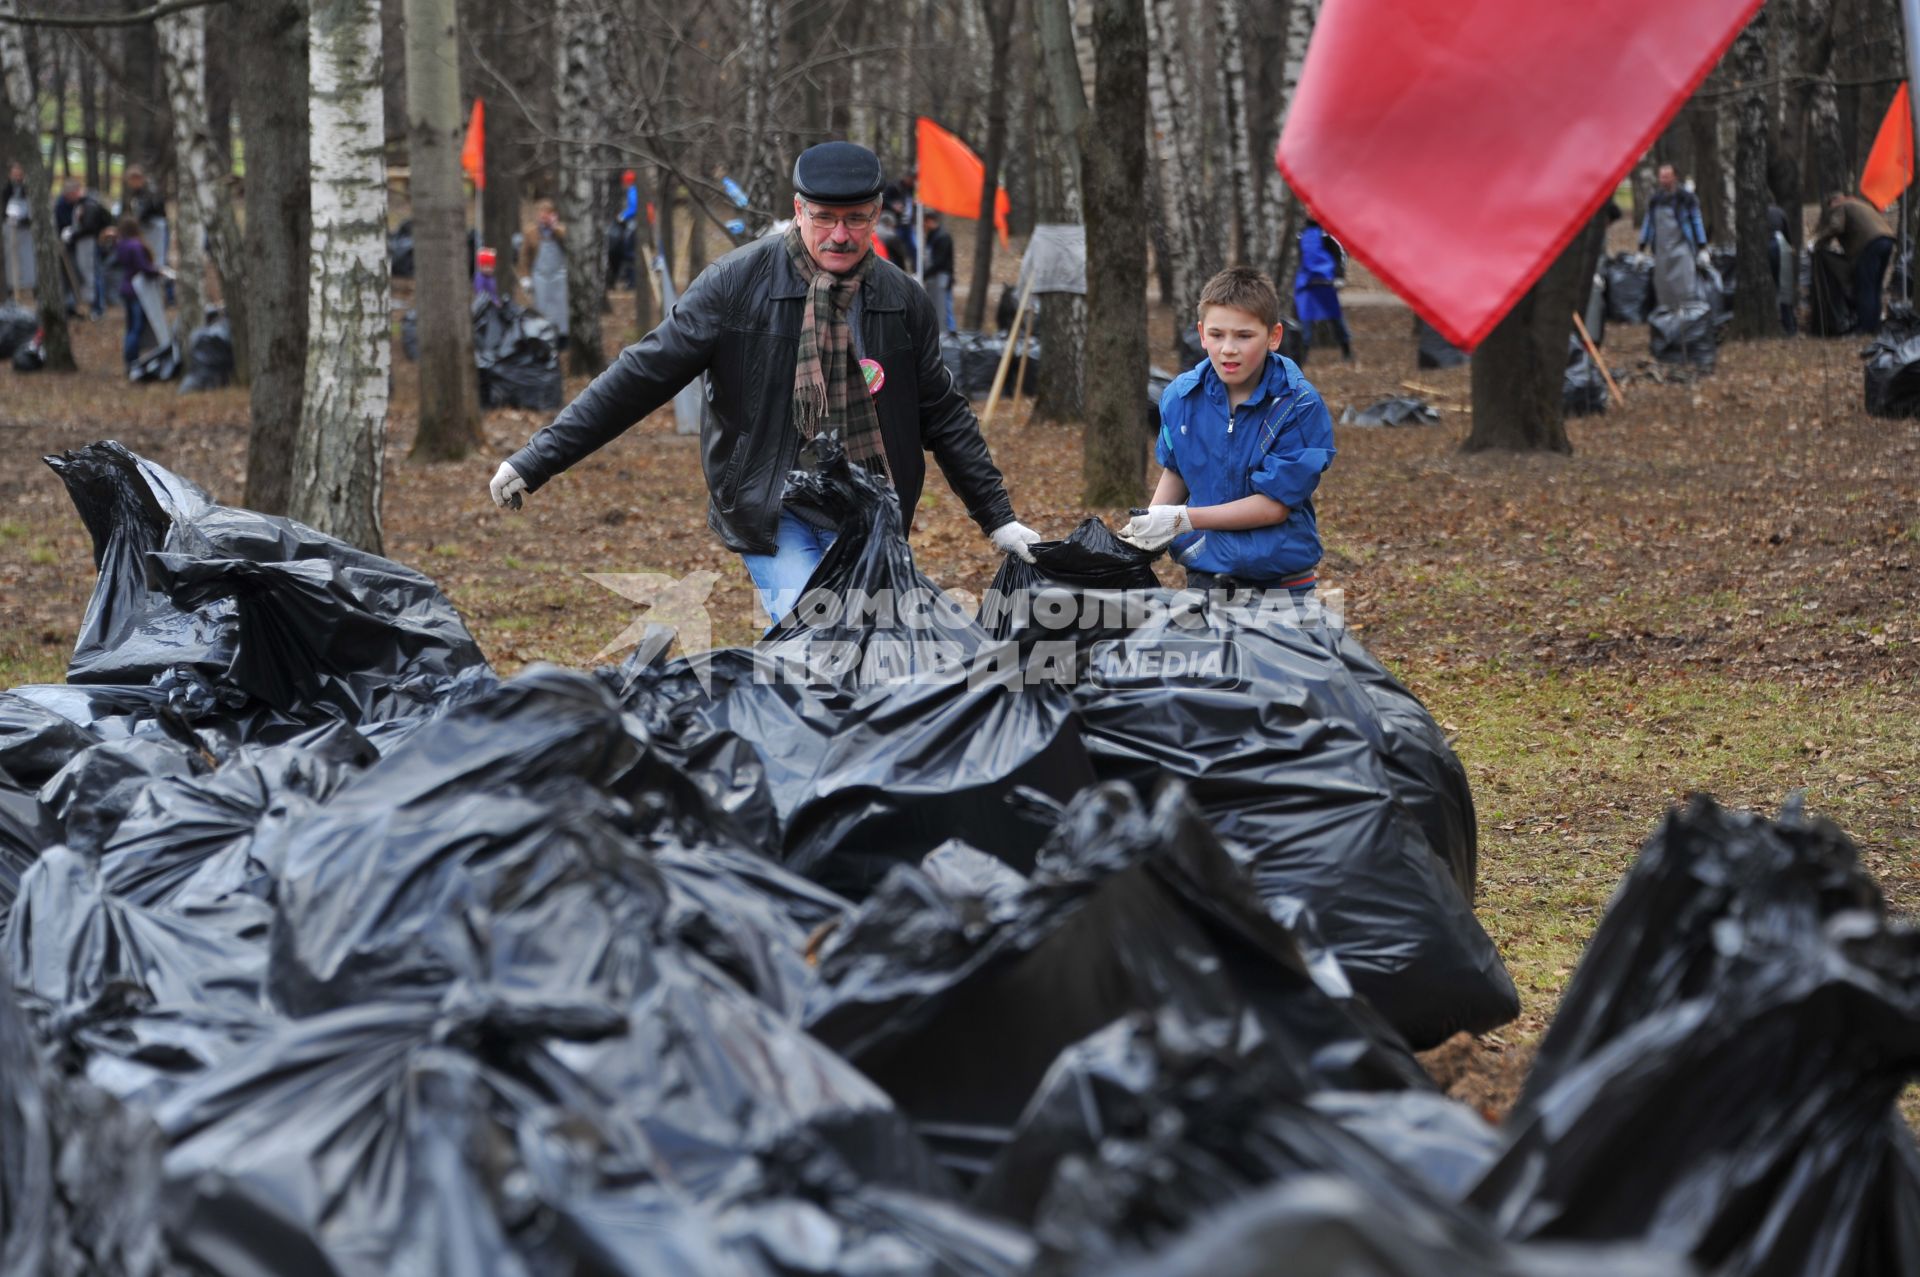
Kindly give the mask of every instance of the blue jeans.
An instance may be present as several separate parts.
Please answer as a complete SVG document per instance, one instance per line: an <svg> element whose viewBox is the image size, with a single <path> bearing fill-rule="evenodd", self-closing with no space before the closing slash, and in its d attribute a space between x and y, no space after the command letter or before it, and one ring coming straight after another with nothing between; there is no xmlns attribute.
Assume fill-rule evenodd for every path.
<svg viewBox="0 0 1920 1277"><path fill-rule="evenodd" d="M124 304L126 322L125 335L123 346L123 361L130 368L139 357L141 343L146 327L144 308L137 299L128 299Z"/></svg>
<svg viewBox="0 0 1920 1277"><path fill-rule="evenodd" d="M797 605L811 576L836 536L834 531L815 527L783 508L776 534L776 548L773 554L742 554L742 558L754 582L762 604L776 625Z"/></svg>

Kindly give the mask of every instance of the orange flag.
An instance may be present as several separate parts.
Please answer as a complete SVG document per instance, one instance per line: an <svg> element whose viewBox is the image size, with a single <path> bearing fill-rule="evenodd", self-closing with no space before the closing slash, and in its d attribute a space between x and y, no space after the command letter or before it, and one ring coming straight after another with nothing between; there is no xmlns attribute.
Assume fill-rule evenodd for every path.
<svg viewBox="0 0 1920 1277"><path fill-rule="evenodd" d="M956 136L926 117L917 118L917 197L926 207L953 216L977 219L980 215L980 198L984 177L984 165L980 158ZM1004 188L997 188L993 220L1003 247L1008 243L1007 220L1011 205Z"/></svg>
<svg viewBox="0 0 1920 1277"><path fill-rule="evenodd" d="M1869 203L1882 210L1892 205L1913 179L1914 165L1913 125L1907 84L1903 83L1898 90L1880 127L1861 179L1861 191Z"/></svg>
<svg viewBox="0 0 1920 1277"><path fill-rule="evenodd" d="M485 190L484 132L485 118L483 99L475 98L461 156L461 164L464 171L473 182L476 190Z"/></svg>

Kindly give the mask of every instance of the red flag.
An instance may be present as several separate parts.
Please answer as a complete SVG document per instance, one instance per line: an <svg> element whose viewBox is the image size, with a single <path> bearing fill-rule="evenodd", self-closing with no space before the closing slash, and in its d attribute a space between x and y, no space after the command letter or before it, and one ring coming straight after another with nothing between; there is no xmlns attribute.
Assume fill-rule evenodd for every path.
<svg viewBox="0 0 1920 1277"><path fill-rule="evenodd" d="M484 190L486 185L485 174L484 145L485 118L483 99L475 98L461 156L461 164L464 171L472 181L476 190Z"/></svg>
<svg viewBox="0 0 1920 1277"><path fill-rule="evenodd" d="M916 197L927 207L953 216L977 219L980 215L980 198L984 177L984 165L980 158L956 136L926 117L917 118L917 176ZM1004 188L996 188L994 220L1003 247L1008 243L1007 220L1011 206Z"/></svg>
<svg viewBox="0 0 1920 1277"><path fill-rule="evenodd" d="M1325 0L1275 160L1294 188L1339 240L1456 345L1470 347L1480 341L1582 227L1735 38L1761 0L1614 0L1580 5L1527 0L1435 4L1430 0Z"/></svg>
<svg viewBox="0 0 1920 1277"><path fill-rule="evenodd" d="M1913 127L1908 84L1902 83L1882 121L1861 179L1860 188L1869 203L1883 210L1893 204L1913 179Z"/></svg>

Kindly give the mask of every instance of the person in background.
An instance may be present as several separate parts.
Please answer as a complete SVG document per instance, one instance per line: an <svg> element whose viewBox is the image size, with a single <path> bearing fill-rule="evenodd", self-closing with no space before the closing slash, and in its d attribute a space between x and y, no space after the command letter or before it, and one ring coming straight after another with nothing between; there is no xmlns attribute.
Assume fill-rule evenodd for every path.
<svg viewBox="0 0 1920 1277"><path fill-rule="evenodd" d="M1310 351L1314 323L1327 322L1332 327L1344 360L1351 362L1353 357L1350 333L1345 323L1338 293L1338 280L1344 276L1345 251L1336 240L1324 231L1310 213L1299 236L1299 265L1294 284L1295 313L1299 322L1302 353Z"/></svg>
<svg viewBox="0 0 1920 1277"><path fill-rule="evenodd" d="M882 212L893 216L897 230L895 244L890 246L893 251L893 260L909 273L913 272L918 248L915 238L914 218L917 206L917 167L910 166L896 180L885 185L881 193Z"/></svg>
<svg viewBox="0 0 1920 1277"><path fill-rule="evenodd" d="M93 319L101 318L105 308L99 269L99 235L113 225L111 217L100 203L90 195L79 178L65 179L61 195L55 203L55 223L74 269L79 293L69 307L77 311L84 305Z"/></svg>
<svg viewBox="0 0 1920 1277"><path fill-rule="evenodd" d="M926 242L926 263L923 278L925 286L935 305L935 312L947 333L955 330L953 306L954 246L951 234L944 229L942 213L928 207L923 213Z"/></svg>
<svg viewBox="0 0 1920 1277"><path fill-rule="evenodd" d="M123 195L118 213L122 216L131 215L140 224L142 240L148 245L156 263L164 266L168 259L169 227L163 196L149 181L141 167L134 165L127 168L123 177Z"/></svg>
<svg viewBox="0 0 1920 1277"><path fill-rule="evenodd" d="M1299 602L1313 592L1322 551L1312 496L1336 453L1331 415L1320 394L1278 349L1282 336L1277 289L1263 272L1237 266L1217 274L1204 286L1198 305L1198 330L1206 358L1167 385L1159 404L1161 423L1155 457L1163 468L1148 509L1134 516L1118 535L1144 552L1166 548L1185 569L1189 588L1287 590Z"/></svg>
<svg viewBox="0 0 1920 1277"><path fill-rule="evenodd" d="M969 403L940 358L938 324L929 298L911 278L870 251L884 182L880 161L872 151L849 142L826 142L803 151L793 167L794 219L785 232L749 242L702 271L658 326L623 353L547 426L498 468L488 488L495 504L508 509L666 403L694 379L706 373L709 395L700 455L710 497L706 524L728 549L741 556L769 616L776 622L791 611L839 531L832 515L786 496L788 473L818 463L817 441L834 437L849 461L886 480L895 493L907 532L920 502L929 452L994 548L1029 561L1040 535L1020 523Z"/></svg>
<svg viewBox="0 0 1920 1277"><path fill-rule="evenodd" d="M1654 282L1657 305L1673 310L1699 298L1698 271L1707 264L1707 234L1696 194L1679 183L1673 164L1662 164L1657 172L1657 188L1649 202L1639 235L1640 246L1655 258Z"/></svg>
<svg viewBox="0 0 1920 1277"><path fill-rule="evenodd" d="M552 200L544 199L537 205L535 225L527 232L522 252L523 272L535 309L552 323L563 341L569 332L568 290L564 249L567 234Z"/></svg>
<svg viewBox="0 0 1920 1277"><path fill-rule="evenodd" d="M639 203L636 171L629 169L622 174L624 194L622 207L608 230L607 288L636 286L636 237Z"/></svg>
<svg viewBox="0 0 1920 1277"><path fill-rule="evenodd" d="M136 291L136 285L141 278L162 275L142 238L140 224L131 214L122 216L113 239L113 253L122 276L119 292L126 315L126 333L123 345L123 361L130 369L137 360L147 327L145 311Z"/></svg>
<svg viewBox="0 0 1920 1277"><path fill-rule="evenodd" d="M477 251L475 273L473 279L474 292L477 298L483 298L497 304L501 301L495 274L497 258L495 250L489 247L482 247Z"/></svg>
<svg viewBox="0 0 1920 1277"><path fill-rule="evenodd" d="M1864 200L1840 191L1828 195L1826 212L1813 234L1813 248L1818 251L1829 242L1839 243L1854 275L1855 331L1872 335L1880 330L1883 282L1893 250L1893 228L1882 214Z"/></svg>
<svg viewBox="0 0 1920 1277"><path fill-rule="evenodd" d="M1790 337L1797 335L1797 262L1788 233L1787 213L1777 205L1770 205L1767 212L1770 226L1769 253L1769 264L1776 283L1780 318L1783 334Z"/></svg>
<svg viewBox="0 0 1920 1277"><path fill-rule="evenodd" d="M35 269L34 252L31 240L31 206L24 168L17 160L9 164L7 181L0 191L0 209L4 209L4 221L0 223L0 251L6 255L8 286L17 293L35 289Z"/></svg>

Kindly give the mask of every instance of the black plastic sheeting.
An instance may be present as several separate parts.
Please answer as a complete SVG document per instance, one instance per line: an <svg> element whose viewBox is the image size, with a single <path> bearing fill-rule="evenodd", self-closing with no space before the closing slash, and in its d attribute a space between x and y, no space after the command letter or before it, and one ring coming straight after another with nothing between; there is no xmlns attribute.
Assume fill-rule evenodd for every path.
<svg viewBox="0 0 1920 1277"><path fill-rule="evenodd" d="M1674 814L1640 853L1592 940L1539 1050L1522 1097L1507 1121L1508 1145L1470 1198L1509 1236L1544 1239L1640 1238L1727 1277L1780 1273L1868 1277L1920 1271L1920 1157L1896 1108L1898 1095L1920 1067L1920 931L1890 923L1882 895L1859 866L1856 848L1836 829L1790 808L1778 824L1698 799Z"/></svg>
<svg viewBox="0 0 1920 1277"><path fill-rule="evenodd" d="M1604 414L1608 406L1609 392L1603 375L1576 334L1570 334L1568 363L1563 376L1563 410L1567 416Z"/></svg>
<svg viewBox="0 0 1920 1277"><path fill-rule="evenodd" d="M982 398L988 395L1009 342L1006 336L968 331L944 334L941 338L941 357L962 392L970 398ZM1020 363L1024 351L1028 363L1021 393L1032 395L1038 384L1040 345L1037 337L1023 337L1021 345L1015 347L1002 388L1003 395L1012 397Z"/></svg>
<svg viewBox="0 0 1920 1277"><path fill-rule="evenodd" d="M235 368L232 335L229 319L223 314L194 330L188 341L187 370L181 385L181 391L200 391L224 387L230 383Z"/></svg>
<svg viewBox="0 0 1920 1277"><path fill-rule="evenodd" d="M1653 283L1654 261L1650 256L1636 253L1618 253L1605 260L1601 267L1605 280L1606 314L1608 321L1632 324L1646 323L1657 305Z"/></svg>
<svg viewBox="0 0 1920 1277"><path fill-rule="evenodd" d="M1920 417L1920 334L1906 335L1884 332L1863 353L1864 405L1869 414L1881 417L1906 418Z"/></svg>
<svg viewBox="0 0 1920 1277"><path fill-rule="evenodd" d="M36 327L34 339L30 339L16 348L11 356L11 365L16 372L34 372L43 370L45 365L45 354L43 345L37 339L38 331Z"/></svg>
<svg viewBox="0 0 1920 1277"><path fill-rule="evenodd" d="M472 310L475 356L478 370L482 407L508 407L543 410L560 408L564 398L564 381L559 359L561 343L556 327L539 313L510 301L476 298Z"/></svg>
<svg viewBox="0 0 1920 1277"><path fill-rule="evenodd" d="M1016 556L1006 556L982 600L976 620L991 639L1083 643L1099 637L1116 635L1131 627L1134 608L1126 592L1157 589L1160 584L1150 564L1156 556L1123 542L1099 518L1088 518L1065 539L1038 543L1030 548L1035 561L1031 565Z"/></svg>
<svg viewBox="0 0 1920 1277"><path fill-rule="evenodd" d="M1357 410L1350 405L1343 410L1340 420L1340 425L1373 427L1386 426L1394 427L1438 424L1441 414L1423 399L1412 396L1392 396Z"/></svg>
<svg viewBox="0 0 1920 1277"><path fill-rule="evenodd" d="M1505 1129L1437 1093L1411 1047L1512 1015L1512 990L1471 914L1475 827L1464 775L1430 714L1348 635L1322 618L1146 587L1151 570L1094 524L1042 549L1042 569L1002 574L1019 590L1125 594L1148 615L1072 631L1070 683L872 678L860 662L779 678L829 642L867 653L946 641L973 658L1022 650L954 608L930 639L896 615L796 619L765 645L665 660L670 633L651 629L631 660L587 673L538 666L500 683L426 578L288 523L214 504L189 482L111 443L54 458L93 537L101 576L69 684L0 694L0 1269L62 1277L327 1274L853 1274L857 1277L1270 1271L1276 1254L1303 1277L1637 1276L1900 1273L1920 1268L1920 1162L1893 1106L1920 1059L1920 934L1894 925L1844 837L1792 813L1779 825L1696 803L1646 847L1595 938ZM844 522L815 586L923 589L886 488L831 456L797 490Z"/></svg>
<svg viewBox="0 0 1920 1277"><path fill-rule="evenodd" d="M1709 372L1716 366L1718 336L1711 302L1696 299L1677 308L1655 307L1648 319L1651 356L1659 362L1689 366L1698 371Z"/></svg>
<svg viewBox="0 0 1920 1277"><path fill-rule="evenodd" d="M1853 275L1845 256L1836 252L1823 250L1808 253L1808 335L1818 337L1843 336L1853 332L1857 323L1853 299Z"/></svg>
<svg viewBox="0 0 1920 1277"><path fill-rule="evenodd" d="M10 303L0 304L0 359L11 359L20 348L32 341L39 328L39 322L35 312Z"/></svg>

